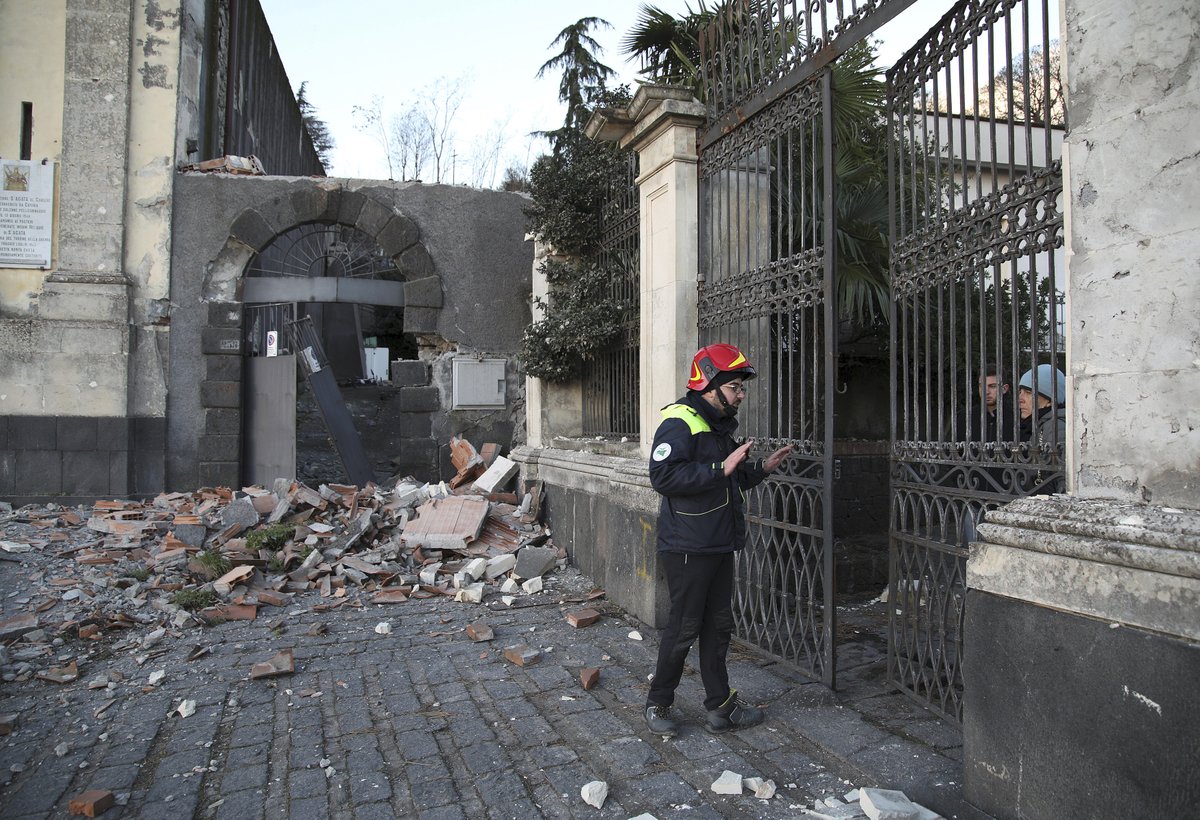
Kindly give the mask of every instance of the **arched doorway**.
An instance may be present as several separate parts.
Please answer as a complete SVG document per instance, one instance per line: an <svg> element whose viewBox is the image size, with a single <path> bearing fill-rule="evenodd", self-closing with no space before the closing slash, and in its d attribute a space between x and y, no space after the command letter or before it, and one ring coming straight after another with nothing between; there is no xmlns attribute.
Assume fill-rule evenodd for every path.
<svg viewBox="0 0 1200 820"><path fill-rule="evenodd" d="M351 477L344 467L348 448L359 451L353 410L362 387L387 381L391 359L416 356L416 341L403 330L403 273L375 239L353 225L311 222L297 225L277 235L250 261L243 286L246 367L245 480L261 484L280 476L294 476L308 484L360 481L362 471ZM334 376L323 385L303 377L307 370L297 367L297 354L306 346L314 346ZM312 329L307 343L302 345L292 332L300 320Z"/></svg>

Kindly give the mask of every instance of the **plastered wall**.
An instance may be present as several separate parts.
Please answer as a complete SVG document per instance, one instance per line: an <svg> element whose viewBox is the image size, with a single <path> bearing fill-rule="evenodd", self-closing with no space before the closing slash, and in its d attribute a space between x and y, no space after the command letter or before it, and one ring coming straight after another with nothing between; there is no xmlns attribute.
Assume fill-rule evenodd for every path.
<svg viewBox="0 0 1200 820"><path fill-rule="evenodd" d="M1110 0L1066 4L1070 126L1066 155L1066 181L1069 192L1069 292L1073 489L1080 497L1130 500L1195 509L1200 508L1200 210L1200 144L1196 136L1200 89L1196 42L1200 41L1200 6L1190 0L1152 0L1134 5Z"/></svg>

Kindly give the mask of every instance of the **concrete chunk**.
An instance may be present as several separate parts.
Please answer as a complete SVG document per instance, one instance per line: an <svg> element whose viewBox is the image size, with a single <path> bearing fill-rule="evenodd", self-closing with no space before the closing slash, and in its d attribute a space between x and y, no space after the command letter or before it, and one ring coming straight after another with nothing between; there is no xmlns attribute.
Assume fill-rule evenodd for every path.
<svg viewBox="0 0 1200 820"><path fill-rule="evenodd" d="M518 551L514 573L518 578L529 579L541 576L555 567L557 560L557 550L552 548L527 546Z"/></svg>
<svg viewBox="0 0 1200 820"><path fill-rule="evenodd" d="M921 809L908 798L902 791L871 788L861 788L860 793L860 805L865 814L872 820L917 820Z"/></svg>
<svg viewBox="0 0 1200 820"><path fill-rule="evenodd" d="M492 580L510 571L516 566L517 561L516 557L511 554L505 554L489 558L485 572L485 576L488 580Z"/></svg>
<svg viewBox="0 0 1200 820"><path fill-rule="evenodd" d="M528 594L535 594L542 591L543 587L542 577L538 576L525 581L521 584L521 588Z"/></svg>
<svg viewBox="0 0 1200 820"><path fill-rule="evenodd" d="M581 797L586 803L598 809L602 808L608 793L608 786L605 781L592 781L584 785L581 790Z"/></svg>
<svg viewBox="0 0 1200 820"><path fill-rule="evenodd" d="M505 486L519 472L519 464L503 456L498 456L495 461L474 483L473 487L483 493L492 493Z"/></svg>
<svg viewBox="0 0 1200 820"><path fill-rule="evenodd" d="M711 791L718 794L741 795L743 787L742 782L742 775L728 770L724 770L719 778L711 784Z"/></svg>
<svg viewBox="0 0 1200 820"><path fill-rule="evenodd" d="M488 562L486 558L474 558L467 562L463 567L461 571L473 580L478 580L484 576Z"/></svg>
<svg viewBox="0 0 1200 820"><path fill-rule="evenodd" d="M474 603L481 603L485 586L481 581L464 587L458 590L455 594L454 600L457 602Z"/></svg>

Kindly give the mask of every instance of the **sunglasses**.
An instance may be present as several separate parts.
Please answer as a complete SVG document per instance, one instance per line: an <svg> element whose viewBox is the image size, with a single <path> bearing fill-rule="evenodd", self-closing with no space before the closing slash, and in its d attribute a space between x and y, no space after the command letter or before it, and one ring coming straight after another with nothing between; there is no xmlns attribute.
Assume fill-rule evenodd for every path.
<svg viewBox="0 0 1200 820"><path fill-rule="evenodd" d="M734 396L739 395L743 397L747 395L747 390L743 384L728 383L722 386L729 389Z"/></svg>

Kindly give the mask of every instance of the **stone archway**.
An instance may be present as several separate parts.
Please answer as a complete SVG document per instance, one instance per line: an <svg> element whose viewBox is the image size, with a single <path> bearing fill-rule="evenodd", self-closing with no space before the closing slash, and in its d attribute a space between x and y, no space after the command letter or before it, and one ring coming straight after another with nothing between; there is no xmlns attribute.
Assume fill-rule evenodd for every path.
<svg viewBox="0 0 1200 820"><path fill-rule="evenodd" d="M202 334L205 341L206 372L222 374L220 386L207 378L201 386L201 412L222 411L237 418L224 421L223 447L213 451L202 446L199 456L201 476L217 474L216 465L206 467L206 456L212 455L226 465L223 483L242 482L246 449L246 423L250 389L243 366L246 328L242 327L242 309L255 289L245 275L255 257L283 234L305 225L343 226L374 242L393 263L397 279L373 283L393 291L378 297L380 303L402 307L406 334L435 334L443 299L442 284L429 252L422 243L419 228L412 219L365 193L344 190L340 185L322 181L302 189L269 197L243 209L233 220L221 251L207 264L200 295L212 305L226 304L227 310L210 310ZM236 430L236 442L228 440Z"/></svg>

